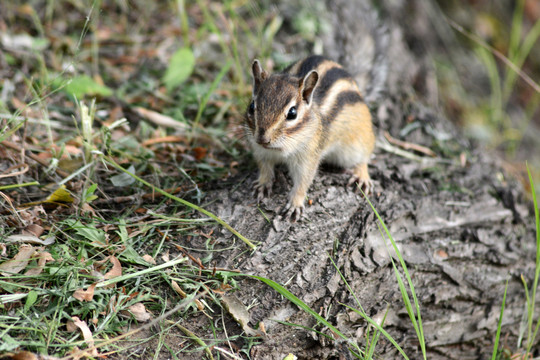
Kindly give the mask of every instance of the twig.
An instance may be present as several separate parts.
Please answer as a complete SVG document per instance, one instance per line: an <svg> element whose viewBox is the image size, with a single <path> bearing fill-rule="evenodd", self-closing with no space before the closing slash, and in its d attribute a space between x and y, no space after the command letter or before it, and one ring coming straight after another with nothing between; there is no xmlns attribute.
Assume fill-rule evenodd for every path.
<svg viewBox="0 0 540 360"><path fill-rule="evenodd" d="M25 151L24 152L25 155L38 163L43 166L47 168L49 165L46 161L40 158L31 152L27 150L25 150L18 145L12 142L5 140L0 143L0 144L6 147L21 152ZM59 175L64 178L68 177L70 174L64 171L57 167L56 169L55 167L55 172Z"/></svg>
<svg viewBox="0 0 540 360"><path fill-rule="evenodd" d="M402 141L391 136L388 131L385 131L384 134L385 137L391 144L396 145L406 150L414 150L416 151L432 157L436 157L436 154L430 149L424 146L408 142Z"/></svg>
<svg viewBox="0 0 540 360"><path fill-rule="evenodd" d="M19 164L12 166L6 170L5 169L5 174L0 175L0 178L4 178L17 176L21 175L25 173L29 170L29 168L28 164L24 163L25 164ZM13 170L22 167L23 167L23 169L12 173L7 173Z"/></svg>

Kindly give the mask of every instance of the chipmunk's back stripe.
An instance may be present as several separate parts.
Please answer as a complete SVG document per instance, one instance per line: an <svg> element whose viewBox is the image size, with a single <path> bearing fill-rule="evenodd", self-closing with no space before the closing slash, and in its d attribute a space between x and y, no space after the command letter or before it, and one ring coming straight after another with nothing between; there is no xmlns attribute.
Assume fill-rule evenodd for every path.
<svg viewBox="0 0 540 360"><path fill-rule="evenodd" d="M350 75L347 71L340 67L333 67L324 73L318 83L314 94L316 101L321 105L335 83L341 79L351 79Z"/></svg>
<svg viewBox="0 0 540 360"><path fill-rule="evenodd" d="M323 121L325 125L330 124L343 109L346 105L352 105L363 102L361 95L356 91L350 91L346 91L341 93L337 98L330 111L321 115L323 115Z"/></svg>
<svg viewBox="0 0 540 360"><path fill-rule="evenodd" d="M299 61L297 61L290 64L281 71L283 73L291 73L293 68L297 68Z"/></svg>
<svg viewBox="0 0 540 360"><path fill-rule="evenodd" d="M299 77L303 77L309 73L310 71L318 68L320 64L324 63L324 62L328 61L327 59L322 56L316 55L312 56L310 56L301 62L297 71L295 75Z"/></svg>

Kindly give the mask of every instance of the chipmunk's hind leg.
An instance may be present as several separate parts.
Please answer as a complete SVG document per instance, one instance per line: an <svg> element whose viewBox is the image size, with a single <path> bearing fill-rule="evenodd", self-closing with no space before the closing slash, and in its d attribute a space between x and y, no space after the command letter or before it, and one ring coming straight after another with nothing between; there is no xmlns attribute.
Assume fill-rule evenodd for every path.
<svg viewBox="0 0 540 360"><path fill-rule="evenodd" d="M348 183L348 186L353 186L354 191L362 190L366 196L370 194L373 190L374 186L372 181L369 175L367 163L362 163L357 165L350 171L352 175Z"/></svg>

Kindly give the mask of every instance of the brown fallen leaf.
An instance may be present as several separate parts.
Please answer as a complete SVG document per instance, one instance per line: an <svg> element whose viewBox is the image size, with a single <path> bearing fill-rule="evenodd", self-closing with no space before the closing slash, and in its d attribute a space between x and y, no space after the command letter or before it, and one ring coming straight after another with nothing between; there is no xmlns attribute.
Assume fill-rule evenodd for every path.
<svg viewBox="0 0 540 360"><path fill-rule="evenodd" d="M72 318L74 325L78 327L81 331L83 335L83 337L88 347L93 349L91 351L91 356L97 356L99 355L97 349L93 348L94 347L94 341L92 335L92 333L85 321L81 321L77 316L72 316Z"/></svg>
<svg viewBox="0 0 540 360"><path fill-rule="evenodd" d="M121 264L117 258L111 255L109 259L113 265L112 269L105 274L104 277L106 280L121 276L122 274L122 268Z"/></svg>
<svg viewBox="0 0 540 360"><path fill-rule="evenodd" d="M72 333L78 330L78 328L73 321L74 320L68 320L66 323L66 330L71 333Z"/></svg>
<svg viewBox="0 0 540 360"><path fill-rule="evenodd" d="M33 223L27 226L22 230L22 234L29 235L33 235L37 237L41 236L43 234L44 230L44 229L41 225Z"/></svg>
<svg viewBox="0 0 540 360"><path fill-rule="evenodd" d="M173 280L172 279L171 284L173 288L182 298L186 298L188 296L178 284L176 281ZM200 311L204 310L204 306L199 299L194 299L194 301L197 307Z"/></svg>
<svg viewBox="0 0 540 360"><path fill-rule="evenodd" d="M194 154L196 160L199 161L205 158L208 152L208 149L203 147L193 147L192 150Z"/></svg>
<svg viewBox="0 0 540 360"><path fill-rule="evenodd" d="M146 322L152 319L152 318L151 314L147 311L143 303L136 303L128 308L129 312L133 315L138 322Z"/></svg>
<svg viewBox="0 0 540 360"><path fill-rule="evenodd" d="M7 277L18 273L24 269L28 264L31 258L37 250L30 245L21 245L17 254L10 260L8 260L0 264L0 274Z"/></svg>
<svg viewBox="0 0 540 360"><path fill-rule="evenodd" d="M25 275L30 276L36 276L40 274L43 270L43 269L47 262L54 261L54 259L50 253L48 252L40 252L37 254L38 258L38 266L35 268L30 269L26 271Z"/></svg>
<svg viewBox="0 0 540 360"><path fill-rule="evenodd" d="M83 290L85 289L80 289L76 290L73 294L73 297L80 301L90 301L93 299L95 288L97 284L98 283L94 283L87 288L89 289Z"/></svg>
<svg viewBox="0 0 540 360"><path fill-rule="evenodd" d="M155 259L151 256L147 254L146 254L141 257L147 262L155 265L156 263Z"/></svg>
<svg viewBox="0 0 540 360"><path fill-rule="evenodd" d="M4 241L18 243L16 242L38 245L43 245L45 246L53 244L55 241L55 237L53 236L47 237L47 238L43 240L36 236L27 234L16 234L8 236Z"/></svg>
<svg viewBox="0 0 540 360"><path fill-rule="evenodd" d="M17 353L11 355L10 359L15 360L38 360L39 358L34 354L28 351L21 351Z"/></svg>
<svg viewBox="0 0 540 360"><path fill-rule="evenodd" d="M233 319L239 323L248 336L253 336L259 335L259 332L248 325L250 319L250 315L248 311L246 306L235 295L223 294L221 300L221 301L225 308L233 318Z"/></svg>
<svg viewBox="0 0 540 360"><path fill-rule="evenodd" d="M185 298L187 295L181 288L176 281L172 280L171 283L172 286L175 291L183 298Z"/></svg>

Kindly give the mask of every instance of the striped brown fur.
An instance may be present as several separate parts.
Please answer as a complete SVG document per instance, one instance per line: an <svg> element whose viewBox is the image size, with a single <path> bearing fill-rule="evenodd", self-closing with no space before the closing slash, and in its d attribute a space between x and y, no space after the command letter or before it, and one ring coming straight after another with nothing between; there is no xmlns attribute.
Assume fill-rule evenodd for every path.
<svg viewBox="0 0 540 360"><path fill-rule="evenodd" d="M295 221L302 212L307 190L321 161L328 161L352 170L354 180L367 192L373 187L367 169L367 165L374 146L374 137L370 114L356 83L349 73L338 64L321 56L311 56L290 65L282 72L270 75L263 70L258 61L253 62L252 72L254 77L254 85L252 102L246 113L246 131L260 170L259 178L255 186L259 200L270 191L274 175L274 164L284 163L288 166L294 185L285 211Z"/></svg>

